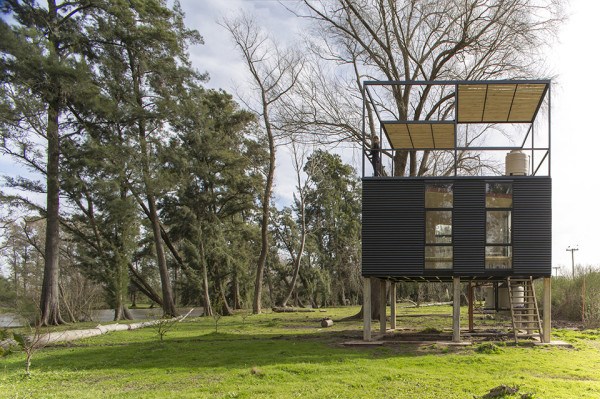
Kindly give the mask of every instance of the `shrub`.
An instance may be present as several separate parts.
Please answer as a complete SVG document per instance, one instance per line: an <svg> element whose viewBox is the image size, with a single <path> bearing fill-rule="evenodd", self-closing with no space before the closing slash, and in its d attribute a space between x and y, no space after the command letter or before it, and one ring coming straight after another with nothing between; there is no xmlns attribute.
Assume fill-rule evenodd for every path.
<svg viewBox="0 0 600 399"><path fill-rule="evenodd" d="M502 352L501 348L495 344L490 342L486 342L486 343L479 344L475 349L476 353L487 354L498 354Z"/></svg>
<svg viewBox="0 0 600 399"><path fill-rule="evenodd" d="M552 314L553 318L571 321L583 322L587 328L594 328L600 326L600 272L592 270L588 268L574 278L564 277L553 278L552 283Z"/></svg>

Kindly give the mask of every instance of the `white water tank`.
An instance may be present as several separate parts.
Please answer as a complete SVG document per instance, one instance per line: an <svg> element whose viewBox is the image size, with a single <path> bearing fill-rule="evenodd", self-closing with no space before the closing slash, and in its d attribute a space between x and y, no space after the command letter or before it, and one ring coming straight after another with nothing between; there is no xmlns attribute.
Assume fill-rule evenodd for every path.
<svg viewBox="0 0 600 399"><path fill-rule="evenodd" d="M505 284L498 287L498 310L506 309L510 309L510 302L508 288ZM484 291L485 305L484 305L486 309L492 309L496 308L495 301L495 294L493 286L487 286ZM524 286L517 286L513 288L513 302L517 307L524 303Z"/></svg>
<svg viewBox="0 0 600 399"><path fill-rule="evenodd" d="M529 173L529 156L519 150L513 150L506 155L505 166L505 176L527 176Z"/></svg>

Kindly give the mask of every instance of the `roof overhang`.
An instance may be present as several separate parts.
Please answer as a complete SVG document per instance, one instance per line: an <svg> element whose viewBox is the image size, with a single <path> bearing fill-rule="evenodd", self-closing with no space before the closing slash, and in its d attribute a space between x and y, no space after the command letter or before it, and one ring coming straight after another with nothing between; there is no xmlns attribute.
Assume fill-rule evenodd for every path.
<svg viewBox="0 0 600 399"><path fill-rule="evenodd" d="M454 94L447 97L455 101L454 107L453 120L434 121L402 120L379 120L392 148L396 149L441 150L450 150L456 148L456 130L458 124L464 124L533 123L544 100L551 81L435 81L433 82L365 82L366 85L389 85L398 84L407 86L426 85L442 85L454 88Z"/></svg>
<svg viewBox="0 0 600 399"><path fill-rule="evenodd" d="M455 146L455 124L452 122L411 122L390 121L381 123L384 129L390 142L394 148L405 147L416 149L453 149Z"/></svg>
<svg viewBox="0 0 600 399"><path fill-rule="evenodd" d="M490 83L486 84L457 84L458 95L457 100L458 109L456 115L458 123L532 123L543 101L548 85L543 83L521 83L517 84L505 83Z"/></svg>

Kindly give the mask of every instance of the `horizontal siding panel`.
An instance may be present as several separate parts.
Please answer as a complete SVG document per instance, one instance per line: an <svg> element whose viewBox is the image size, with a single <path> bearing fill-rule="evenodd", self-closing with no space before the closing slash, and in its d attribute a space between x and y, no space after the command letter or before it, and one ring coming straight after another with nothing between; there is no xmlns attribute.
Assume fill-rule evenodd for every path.
<svg viewBox="0 0 600 399"><path fill-rule="evenodd" d="M513 268L515 274L530 275L551 275L552 227L551 182L550 177L531 179L516 179L514 183L513 208Z"/></svg>
<svg viewBox="0 0 600 399"><path fill-rule="evenodd" d="M481 180L473 181L456 181L454 184L454 218L453 222L454 248L454 273L459 276L464 275L482 275L485 271L484 261L485 253L485 223L486 219L485 200L485 181Z"/></svg>
<svg viewBox="0 0 600 399"><path fill-rule="evenodd" d="M409 178L405 179L363 179L362 271L365 276L411 277L426 276L448 276L449 272L456 276L485 278L494 276L503 277L507 275L551 275L551 211L551 179L547 177L532 177L496 178L503 181L513 181L513 270L485 270L485 225L486 221L485 192L486 182L495 178L469 178L443 179L454 184L453 230L454 270L424 270L424 241L425 235L424 184L434 179Z"/></svg>
<svg viewBox="0 0 600 399"><path fill-rule="evenodd" d="M363 215L362 238L363 242L362 261L363 275L410 276L418 276L422 274L424 259L423 249L424 239L424 200L423 181L405 181L389 179L390 180L363 180Z"/></svg>

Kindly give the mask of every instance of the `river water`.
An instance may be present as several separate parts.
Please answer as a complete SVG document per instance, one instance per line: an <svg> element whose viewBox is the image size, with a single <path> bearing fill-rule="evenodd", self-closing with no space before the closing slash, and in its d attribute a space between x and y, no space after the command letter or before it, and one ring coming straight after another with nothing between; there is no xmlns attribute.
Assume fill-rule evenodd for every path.
<svg viewBox="0 0 600 399"><path fill-rule="evenodd" d="M162 314L161 308L154 308L152 309L129 309L134 319L134 320L147 319L154 319L159 318ZM24 322L18 315L10 313L6 313L4 314L0 314L0 328L13 327L22 327ZM114 309L101 309L92 311L92 321L105 323L113 320L114 316ZM195 307L188 317L194 317L201 316L203 311L202 307ZM181 308L177 311L184 316L191 308Z"/></svg>

